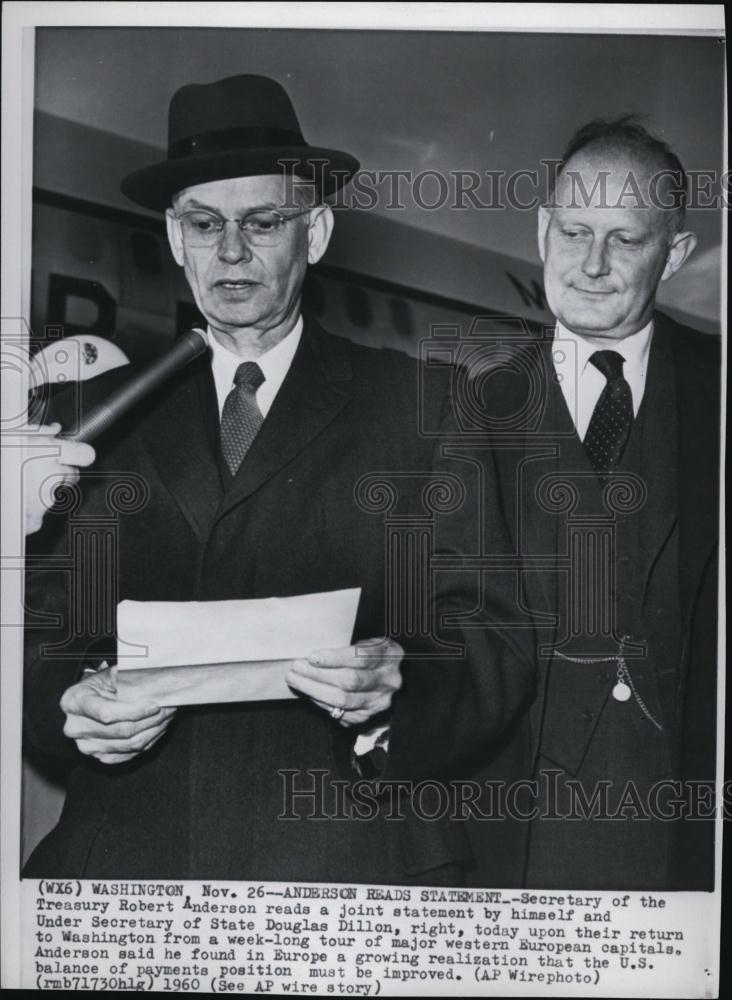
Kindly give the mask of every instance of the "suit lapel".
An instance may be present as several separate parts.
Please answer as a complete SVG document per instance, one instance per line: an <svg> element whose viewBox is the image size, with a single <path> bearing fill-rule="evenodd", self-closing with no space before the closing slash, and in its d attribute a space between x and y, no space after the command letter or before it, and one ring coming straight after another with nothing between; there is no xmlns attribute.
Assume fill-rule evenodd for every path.
<svg viewBox="0 0 732 1000"><path fill-rule="evenodd" d="M351 372L345 341L329 336L314 321L307 321L296 353L289 371L257 436L221 502L218 512L219 517L252 494L307 447L335 418L352 398L350 388Z"/></svg>
<svg viewBox="0 0 732 1000"><path fill-rule="evenodd" d="M160 478L180 508L198 538L203 541L207 535L220 501L222 488L214 447L218 424L218 413L209 357L207 353L183 372L181 377L165 389L165 394L148 419L141 424L138 432L144 448L150 453Z"/></svg>
<svg viewBox="0 0 732 1000"><path fill-rule="evenodd" d="M677 385L677 373L670 347L662 332L656 329L652 340L648 364L648 371L642 407L643 431L640 473L647 488L646 500L639 513L641 566L646 584L658 553L667 541L677 518L678 505L677 492L678 477L677 430L678 418L676 401Z"/></svg>
<svg viewBox="0 0 732 1000"><path fill-rule="evenodd" d="M558 579L556 560L563 550L559 536L560 521L564 525L565 517L547 510L540 498L539 482L549 476L554 477L567 471L564 453L568 439L575 433L561 390L555 380L551 353L552 338L540 345L539 357L542 368L542 386L545 394L543 412L537 432L526 435L521 477L518 486L520 492L521 552L530 558L541 558L541 570L529 573L529 591L534 597L536 609L555 615L558 608ZM545 629L545 642L553 642L554 628L550 637Z"/></svg>
<svg viewBox="0 0 732 1000"><path fill-rule="evenodd" d="M559 552L559 523L563 516L546 510L540 502L538 487L542 479L562 472L563 447L573 427L562 393L555 380L551 353L553 340L551 336L545 340L532 344L530 349L534 354L529 364L540 366L537 382L543 395L541 412L536 426L522 434L516 446L499 448L498 455L504 510L513 512L514 523L512 527L517 554L526 566L523 582L527 603L536 616L537 643L540 649L555 642L556 634L558 602L557 556ZM532 769L538 752L548 673L548 661L540 656L537 693L528 714ZM508 412L519 412L526 401L519 398L509 403Z"/></svg>

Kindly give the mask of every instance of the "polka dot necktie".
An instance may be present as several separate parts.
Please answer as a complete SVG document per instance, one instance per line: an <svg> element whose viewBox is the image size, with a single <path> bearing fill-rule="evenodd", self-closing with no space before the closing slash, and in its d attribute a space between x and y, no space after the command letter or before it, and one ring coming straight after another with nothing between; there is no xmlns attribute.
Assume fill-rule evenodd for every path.
<svg viewBox="0 0 732 1000"><path fill-rule="evenodd" d="M259 431L264 418L256 402L256 390L261 386L265 379L260 367L254 362L245 362L239 365L234 376L234 386L226 398L223 408L221 426L221 438L223 455L232 475L236 475L237 470Z"/></svg>
<svg viewBox="0 0 732 1000"><path fill-rule="evenodd" d="M614 469L620 461L627 443L633 420L633 405L630 387L623 375L624 358L616 351L596 351L590 358L590 362L605 376L607 383L594 409L584 440L584 447L595 470L601 477Z"/></svg>

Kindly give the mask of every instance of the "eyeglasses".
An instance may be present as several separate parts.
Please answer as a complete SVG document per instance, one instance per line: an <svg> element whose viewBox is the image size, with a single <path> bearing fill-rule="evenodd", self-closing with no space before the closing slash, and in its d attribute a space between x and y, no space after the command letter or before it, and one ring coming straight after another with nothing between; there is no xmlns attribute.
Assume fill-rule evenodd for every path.
<svg viewBox="0 0 732 1000"><path fill-rule="evenodd" d="M286 216L276 210L259 210L248 213L239 219L228 219L215 213L204 210L193 210L174 215L180 223L184 243L191 248L203 248L216 246L221 239L227 222L233 222L251 245L270 246L278 244L281 240L285 224L311 211L309 208Z"/></svg>

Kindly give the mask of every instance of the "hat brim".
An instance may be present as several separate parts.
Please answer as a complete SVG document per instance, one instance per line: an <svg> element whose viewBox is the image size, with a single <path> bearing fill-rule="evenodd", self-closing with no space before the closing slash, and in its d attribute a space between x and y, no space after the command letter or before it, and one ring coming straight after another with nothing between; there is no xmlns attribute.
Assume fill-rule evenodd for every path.
<svg viewBox="0 0 732 1000"><path fill-rule="evenodd" d="M230 178L276 174L300 176L316 183L323 197L327 197L348 182L359 166L359 161L349 154L325 148L296 146L298 147L270 147L222 152L170 160L133 172L124 178L121 184L121 191L135 203L156 211L164 211L170 206L173 195L186 188L196 185Z"/></svg>

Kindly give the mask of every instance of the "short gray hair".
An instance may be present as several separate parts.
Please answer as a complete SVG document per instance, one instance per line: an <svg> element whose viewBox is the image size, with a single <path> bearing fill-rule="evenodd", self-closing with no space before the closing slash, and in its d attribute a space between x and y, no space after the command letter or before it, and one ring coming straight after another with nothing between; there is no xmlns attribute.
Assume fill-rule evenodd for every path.
<svg viewBox="0 0 732 1000"><path fill-rule="evenodd" d="M579 153L592 148L620 151L635 157L640 161L659 168L658 173L668 180L669 203L662 206L670 212L669 225L672 232L677 233L683 229L688 195L688 178L680 159L667 143L651 133L641 124L642 116L635 114L627 114L611 118L597 118L580 127L572 136L566 146L555 177L555 183L564 171L569 161Z"/></svg>

